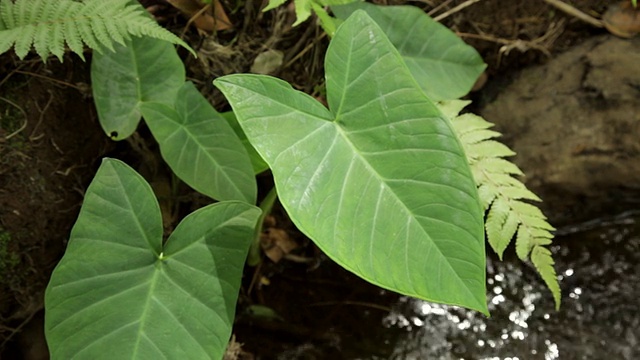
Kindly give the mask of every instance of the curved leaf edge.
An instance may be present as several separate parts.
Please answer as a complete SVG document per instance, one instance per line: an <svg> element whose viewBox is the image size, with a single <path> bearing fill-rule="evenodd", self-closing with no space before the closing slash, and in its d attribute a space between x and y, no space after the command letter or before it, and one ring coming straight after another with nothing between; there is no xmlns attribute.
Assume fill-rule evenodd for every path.
<svg viewBox="0 0 640 360"><path fill-rule="evenodd" d="M479 311L485 315L490 316L486 302L478 301L477 297L470 293L469 298L475 300L476 306L469 303L464 304L459 302L437 299L404 290L401 291L388 285L385 285L368 276L364 275L360 271L332 255L332 251L323 243L315 240L312 234L315 233L292 218L298 229L310 239L330 258L339 265L361 278L377 286L412 297L432 302L437 303L468 308ZM223 88L230 85L237 86L231 79L244 77L273 79L282 85L292 90L296 91L291 85L279 79L265 75L246 75L236 74L229 75L215 79L213 83L217 87L227 96L231 91ZM296 213L283 201L282 205L288 214ZM298 91L304 97L309 95ZM416 89L419 89L419 85L415 84ZM236 114L240 121L240 114ZM459 142L456 136L454 139ZM242 121L238 122L242 125Z"/></svg>

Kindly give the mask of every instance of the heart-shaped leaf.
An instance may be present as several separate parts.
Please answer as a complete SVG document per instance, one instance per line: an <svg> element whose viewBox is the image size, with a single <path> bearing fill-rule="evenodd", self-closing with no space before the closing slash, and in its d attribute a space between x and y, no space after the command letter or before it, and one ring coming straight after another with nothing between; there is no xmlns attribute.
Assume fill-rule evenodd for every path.
<svg viewBox="0 0 640 360"><path fill-rule="evenodd" d="M280 199L294 223L336 262L364 278L383 287L428 300L464 306L486 313L483 214L472 175L462 148L450 124L417 85L401 57L379 27L363 11L357 11L339 28L329 47L325 62L327 93L330 111L310 96L294 90L282 80L260 75L229 75L213 81L229 100L248 138L272 169Z"/></svg>
<svg viewBox="0 0 640 360"><path fill-rule="evenodd" d="M88 190L78 219L73 229L66 253L54 271L45 295L45 328L52 359L221 359L230 336L243 266L260 210L243 202L218 203L198 210L184 219L163 246L163 230L160 210L150 187L143 178L122 162L105 158Z"/></svg>
<svg viewBox="0 0 640 360"><path fill-rule="evenodd" d="M135 131L141 118L139 106L145 102L159 102L172 106L178 90L185 80L185 73L184 66L172 44L166 41L147 37L134 37L125 41L127 45L114 44L115 52L107 51L103 53L93 52L91 71L92 89L100 123L105 133L114 140L121 140L128 137Z"/></svg>
<svg viewBox="0 0 640 360"><path fill-rule="evenodd" d="M474 48L466 44L453 32L427 15L420 9L414 6L383 6L362 2L357 2L344 5L332 6L332 10L338 18L345 19L356 10L360 9L365 11L383 30L402 56L405 62L418 83L433 101L455 99L462 97L468 93L486 66L481 57Z"/></svg>
<svg viewBox="0 0 640 360"><path fill-rule="evenodd" d="M190 82L186 82L179 90L174 104L170 106L161 103L149 102L140 104L140 109L154 137L158 141L163 158L179 178L196 190L217 200L240 200L251 204L255 203L257 189L253 169L245 148L229 124L210 104Z"/></svg>

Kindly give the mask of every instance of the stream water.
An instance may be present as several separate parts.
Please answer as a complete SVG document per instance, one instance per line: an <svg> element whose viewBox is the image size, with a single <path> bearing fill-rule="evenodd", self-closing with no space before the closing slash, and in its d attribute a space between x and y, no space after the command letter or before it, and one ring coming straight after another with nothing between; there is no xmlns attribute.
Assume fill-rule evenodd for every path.
<svg viewBox="0 0 640 360"><path fill-rule="evenodd" d="M640 210L559 229L552 249L563 294L561 311L555 311L552 297L534 270L513 257L502 260L488 259L487 284L490 318L475 312L395 295L367 284L357 285L348 282L349 276L338 273L350 289L338 306L331 309L316 306L310 297L298 296L286 306L278 311L293 322L292 313L307 316L303 323L312 323L312 340L295 341L271 353L265 349L284 338L271 331L258 330L252 325L251 336L240 336L247 349L261 359L450 359L485 360L566 359L623 360L640 359ZM289 334L300 333L297 329L290 329ZM318 289L317 285L311 285L309 289ZM514 254L512 248L505 253ZM302 291L299 284L296 291Z"/></svg>
<svg viewBox="0 0 640 360"><path fill-rule="evenodd" d="M559 229L553 250L563 295L561 311L554 311L552 297L532 269L524 268L516 261L489 261L487 277L489 305L492 317L487 318L477 313L456 308L432 304L423 301L402 297L393 305L393 310L384 319L382 325L391 330L403 329L404 333L394 339L388 356L362 356L361 359L502 359L506 360L527 359L640 359L640 213L629 212L613 218L602 219Z"/></svg>

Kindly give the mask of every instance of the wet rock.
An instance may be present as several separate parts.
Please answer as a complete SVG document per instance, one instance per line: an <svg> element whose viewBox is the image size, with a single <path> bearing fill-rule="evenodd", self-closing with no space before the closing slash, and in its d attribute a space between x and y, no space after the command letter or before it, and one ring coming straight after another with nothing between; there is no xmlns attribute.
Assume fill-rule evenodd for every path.
<svg viewBox="0 0 640 360"><path fill-rule="evenodd" d="M518 155L513 159L527 175L526 182L530 188L541 195L545 201L544 208L553 221L560 223L564 221L589 216L620 205L637 207L640 190L640 66L640 39L625 40L606 35L589 39L571 50L554 58L544 65L524 70L490 103L481 112L486 119L497 124L497 129L505 135L503 139Z"/></svg>

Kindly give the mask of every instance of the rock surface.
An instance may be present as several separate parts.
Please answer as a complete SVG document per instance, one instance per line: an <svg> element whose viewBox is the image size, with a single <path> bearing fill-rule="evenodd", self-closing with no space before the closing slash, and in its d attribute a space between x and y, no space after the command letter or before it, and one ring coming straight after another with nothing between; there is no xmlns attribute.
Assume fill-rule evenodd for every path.
<svg viewBox="0 0 640 360"><path fill-rule="evenodd" d="M622 40L608 35L592 38L541 66L524 70L490 103L481 111L481 115L497 125L496 129L504 134L503 140L518 154L512 159L525 172L527 185L545 200L543 207L553 222L562 223L592 216L603 215L633 207L638 208L640 195L640 39Z"/></svg>

